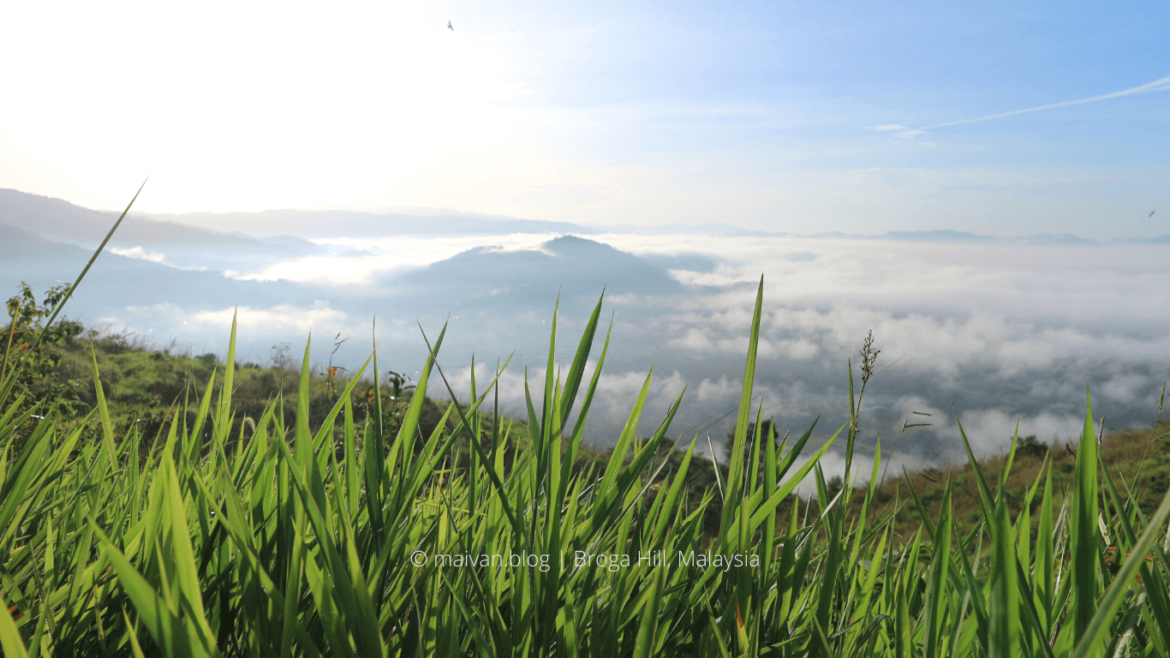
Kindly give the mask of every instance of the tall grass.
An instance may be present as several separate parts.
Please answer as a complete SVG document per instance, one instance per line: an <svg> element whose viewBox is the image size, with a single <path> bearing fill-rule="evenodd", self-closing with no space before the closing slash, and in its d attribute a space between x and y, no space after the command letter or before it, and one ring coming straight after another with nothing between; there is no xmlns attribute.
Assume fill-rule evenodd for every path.
<svg viewBox="0 0 1170 658"><path fill-rule="evenodd" d="M311 427L307 345L297 396L274 401L255 422L239 423L233 401L235 326L223 372L213 374L200 398L185 401L157 444L147 446L136 430L117 435L95 360L96 406L83 423L65 424L13 399L10 372L0 384L0 642L5 656L600 656L730 656L1061 657L1170 655L1169 494L1151 517L1143 515L1130 484L1101 469L1092 413L1088 403L1072 489L1056 509L1050 467L1042 470L1013 519L1003 493L1012 455L996 483L987 481L962 434L977 484L982 520L966 536L953 533L950 487L933 517L915 494L885 515L870 511L882 458L879 444L865 490L851 486L866 477L852 468L859 409L850 374L850 423L813 441L816 423L795 441L778 444L752 400L763 293L762 279L755 303L739 413L726 480L701 492L687 490L696 440L669 477L659 477L668 458L665 440L681 396L663 419L642 419L652 373L635 399L610 461L582 471L573 469L610 338L599 336L600 299L590 318L567 373L555 369L556 312L544 382L526 382L527 447L505 460L514 441L499 412L497 381L471 382L469 404L451 403L436 431L421 437L418 421L429 384L451 390L438 359L445 329L435 339L395 441L382 444L381 412L357 423L350 393L368 367L378 382L376 354L354 377L318 428ZM844 443L847 485L832 497L817 460L836 443ZM917 514L920 531L904 545L894 538L897 515ZM806 477L816 482L815 506L791 495ZM863 496L861 515L846 515L848 496ZM703 522L710 508L720 514L716 531ZM81 441L87 426L98 428L99 441ZM293 426L285 426L285 404L296 406ZM587 381L585 364L593 354L598 365ZM1033 546L1030 531L1034 513L1040 526Z"/></svg>
<svg viewBox="0 0 1170 658"><path fill-rule="evenodd" d="M1099 468L1093 419L1088 409L1069 506L1054 510L1050 471L1036 480L1020 515L1010 518L999 483L986 481L972 455L984 520L969 536L952 536L949 488L936 519L913 497L898 513L847 517L841 499L854 493L848 485L831 500L817 460L841 437L851 453L856 417L803 458L816 426L789 445L776 446L773 436L749 436L753 379L763 290L760 282L735 434L727 482L696 497L684 485L696 443L670 478L655 478L675 404L651 434L641 416L651 377L635 400L610 462L581 474L572 470L608 344L607 332L590 381L583 374L598 339L599 300L566 374L550 367L544 382L525 382L531 448L505 464L510 428L500 419L495 381L472 385L470 404L451 403L438 430L419 438L417 420L429 381L448 386L438 359L443 333L437 335L397 439L384 447L374 418L358 425L347 390L315 433L308 424L308 376L294 400L276 400L254 425L233 423L232 389L235 329L225 367L190 404L196 421L177 413L161 444L145 451L136 432L116 436L96 367L97 407L87 420L100 428L100 442L80 443L82 428L44 419L29 436L17 436L31 411L0 417L0 639L5 655L492 656L1047 656L1166 655L1170 626L1165 537L1170 497L1147 519L1127 488ZM894 514L910 512L921 517L921 530L906 546L891 541ZM818 484L817 513L790 494L807 475ZM704 534L703 513L721 495L719 531ZM880 447L863 500L868 509L880 462ZM296 425L285 428L279 408L296 404ZM457 440L470 447L466 465L455 469ZM780 506L797 506L785 528L776 525ZM1102 555L1112 543L1121 568L1112 571ZM1035 547L1029 542L1032 511L1040 517Z"/></svg>

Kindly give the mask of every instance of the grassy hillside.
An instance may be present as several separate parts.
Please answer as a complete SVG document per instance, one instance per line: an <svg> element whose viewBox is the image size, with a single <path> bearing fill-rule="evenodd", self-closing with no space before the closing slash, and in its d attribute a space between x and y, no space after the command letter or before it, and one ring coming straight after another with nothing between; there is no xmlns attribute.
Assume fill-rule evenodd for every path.
<svg viewBox="0 0 1170 658"><path fill-rule="evenodd" d="M585 419L600 379L583 377L588 359L604 364L608 335L598 351L599 300L568 370L531 383L532 402L523 422L507 422L493 405L494 381L479 382L464 404L437 405L423 396L429 383L446 386L432 358L422 366L418 388L391 401L384 379L347 379L234 363L234 336L226 361L138 350L115 338L82 342L80 327L66 327L47 348L11 327L0 383L0 646L5 656L508 656L665 656L1073 658L1170 655L1170 561L1166 553L1170 495L1151 505L1165 480L1164 431L1114 434L1099 449L1091 408L1080 445L1043 454L1033 442L1006 458L951 471L925 473L837 496L817 462L834 445L851 465L857 416L832 434L809 432L780 448L757 437L763 410L751 406L763 292L762 281L754 313L740 408L726 466L702 473L706 460L667 441L673 409L661 425L641 417L647 389L631 401L630 417L607 458L580 445ZM817 481L816 501L798 502L791 493L806 476ZM1153 455L1137 475L1138 448ZM440 413L429 433L422 425L426 413ZM18 392L50 394L38 405ZM910 483L922 504L906 504ZM861 389L873 368L863 359Z"/></svg>
<svg viewBox="0 0 1170 658"><path fill-rule="evenodd" d="M151 445L164 440L169 421L177 409L187 408L188 423L194 421L198 405L214 372L223 372L224 364L212 353L193 356L190 350L174 344L161 348L136 342L119 335L100 335L84 332L80 336L51 348L61 358L54 370L56 378L76 384L75 418L81 418L97 405L96 387L92 375L96 363L117 436L134 429ZM285 345L274 346L272 359L265 364L235 362L232 398L236 414L231 435L238 436L246 418L253 422L243 430L246 437L271 404L295 398L299 390L301 371ZM311 431L318 431L347 384L340 369L330 378L328 367L316 366L308 369L309 423ZM381 380L380 389L383 419L383 442L389 444L398 434L414 388L392 373ZM355 423L366 423L375 406L373 380L367 375L350 393ZM427 438L437 429L450 402L424 398L418 421L419 433ZM528 419L500 416L512 443L506 463L511 465L514 451L528 449L530 442ZM701 459L689 467L688 486L698 494L716 485L715 465ZM665 440L659 452L666 461L656 478L665 479L677 471L686 451ZM577 471L611 458L612 449L582 445L578 451ZM457 438L452 447L452 465L464 468L469 464L470 446ZM290 403L281 405L284 425L292 429L296 420L297 407ZM490 425L495 415L485 412L483 422ZM452 426L450 418L442 431L449 433ZM721 478L726 479L726 465L721 465ZM567 445L571 437L561 437Z"/></svg>
<svg viewBox="0 0 1170 658"><path fill-rule="evenodd" d="M54 374L76 385L78 419L98 404L92 374L96 360L117 435L125 434L133 424L148 446L164 439L168 421L178 409L187 408L188 423L193 422L211 375L225 367L214 354L192 355L189 350L175 344L160 348L128 340L125 336L87 333L50 348L61 357ZM935 467L911 474L908 482L901 474L885 479L876 487L869 513L891 518L896 538L910 541L920 525L913 496L936 518L949 480L951 484L952 521L957 532L966 536L981 523L982 513L970 463L951 467ZM1152 513L1170 486L1170 422L1160 420L1153 428L1108 432L1101 441L1101 469L1108 469L1126 491L1131 490L1142 512ZM245 419L259 420L271 404L297 395L301 373L285 345L275 347L269 364L235 363L232 399L237 415L231 435L238 436ZM1022 436L1012 462L1004 496L1009 513L1018 514L1041 473L1051 464L1055 506L1062 506L1074 474L1076 447L1070 444L1050 445ZM309 426L316 432L346 385L341 371L330 377L326 368L318 366L308 370ZM389 377L382 380L383 442L389 444L397 434L413 388L395 390ZM687 486L696 504L728 474L726 464L714 465L705 457L689 464ZM665 439L658 452L664 461L661 470L646 474L661 483L677 473L687 451ZM373 385L368 377L350 393L355 423L365 423L372 408ZM426 398L418 420L420 435L431 436L442 419L448 403ZM503 418L514 446L529 446L528 419ZM581 446L576 472L596 463L611 459L611 449ZM996 483L1010 457L1006 454L979 462L987 478ZM458 439L452 447L452 464L463 469L469 464L470 446ZM859 493L844 498L851 521L856 522L865 500ZM717 497L708 504L706 530L714 533L722 501ZM297 407L291 404L279 406L285 427L294 427ZM826 482L830 495L838 491L839 477ZM783 526L792 507L782 508L778 523ZM809 503L813 515L819 508L815 497ZM1040 501L1033 495L1031 512ZM1032 517L1032 535L1039 520Z"/></svg>
<svg viewBox="0 0 1170 658"><path fill-rule="evenodd" d="M97 402L93 380L94 358L111 408L119 410L114 424L121 433L131 423L143 424L139 431L150 440L155 440L164 426L163 420L178 407L197 407L214 372L223 372L224 364L213 354L191 355L189 351L175 348L151 349L115 335L97 337L93 340L75 339L54 348L62 355L56 372L63 379L83 382L78 389L80 413L93 408ZM238 421L248 418L257 421L270 403L295 395L299 389L301 373L294 360L284 351L268 364L235 363L232 397L236 402ZM336 371L331 379L320 367L309 370L307 383L310 399L310 427L318 428L345 386L344 373ZM372 394L372 381L365 381L351 393L357 422L364 422L371 407L367 398ZM382 399L388 421L400 415L407 400L401 393L396 397L388 387ZM421 425L428 434L434 429L443 412L433 401L428 401L422 415ZM295 405L283 409L283 419L290 426L295 417ZM388 432L396 429L391 421Z"/></svg>
<svg viewBox="0 0 1170 658"><path fill-rule="evenodd" d="M912 497L916 494L935 519L950 480L953 526L958 534L967 535L983 520L973 466L965 464L951 468L931 468L910 474L909 480L902 476L890 477L875 489L872 513L885 514L900 510L894 525L896 537L908 541L921 525ZM1104 478L1106 469L1124 494L1130 493L1143 513L1152 515L1170 486L1170 422L1160 420L1154 427L1108 432L1101 441L1099 478ZM1053 503L1059 509L1064 505L1074 480L1077 446L1068 444L1050 445L1036 442L1034 437L1023 437L1013 457L1003 493L1009 514L1018 515L1029 498L1029 490L1051 470L1053 488ZM983 474L991 482L998 484L1010 457L1006 454L979 462ZM1039 496L1033 494L1029 505L1032 516L1031 535L1034 540L1039 519L1034 515L1040 503ZM850 515L860 514L863 500L855 495L849 502Z"/></svg>

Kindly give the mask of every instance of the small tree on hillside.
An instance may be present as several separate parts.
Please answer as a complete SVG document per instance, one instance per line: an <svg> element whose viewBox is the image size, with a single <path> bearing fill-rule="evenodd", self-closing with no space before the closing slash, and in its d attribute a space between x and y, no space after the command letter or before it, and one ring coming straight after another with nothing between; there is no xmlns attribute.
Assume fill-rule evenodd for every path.
<svg viewBox="0 0 1170 658"><path fill-rule="evenodd" d="M6 309L9 321L3 328L3 357L0 361L0 382L12 377L12 388L9 392L9 399L24 398L20 412L40 403L44 415L51 413L70 413L81 402L76 392L81 385L78 381L63 381L57 369L61 356L53 347L72 340L83 331L81 323L62 318L46 328L44 324L56 308L68 295L71 286L64 285L48 288L39 305L30 286L22 281L19 294L6 300Z"/></svg>
<svg viewBox="0 0 1170 658"><path fill-rule="evenodd" d="M1018 440L1016 450L1017 454L1042 458L1049 452L1049 445L1039 441L1036 435L1029 435Z"/></svg>

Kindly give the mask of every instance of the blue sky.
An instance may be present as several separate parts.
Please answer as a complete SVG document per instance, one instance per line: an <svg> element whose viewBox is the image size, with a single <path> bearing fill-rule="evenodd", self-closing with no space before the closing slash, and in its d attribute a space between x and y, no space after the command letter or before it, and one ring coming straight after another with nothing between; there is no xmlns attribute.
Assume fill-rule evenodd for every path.
<svg viewBox="0 0 1170 658"><path fill-rule="evenodd" d="M100 208L121 207L146 174L153 176L139 207L160 212L251 210L292 207L378 210L425 207L612 226L719 222L768 231L874 233L947 228L1002 235L1066 232L1099 239L1170 234L1170 44L1164 34L1170 15L1167 3L793 3L343 3L323 14L320 4L206 2L195 9L118 1L97 7L8 6L0 23L0 83L10 101L0 108L0 185ZM1159 80L1148 91L980 121L942 125L1134 89Z"/></svg>

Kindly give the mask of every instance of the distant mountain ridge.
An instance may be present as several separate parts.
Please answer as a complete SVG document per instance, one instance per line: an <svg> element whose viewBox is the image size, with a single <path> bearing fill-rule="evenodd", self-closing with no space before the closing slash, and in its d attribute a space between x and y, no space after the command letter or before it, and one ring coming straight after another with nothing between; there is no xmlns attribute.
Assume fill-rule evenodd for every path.
<svg viewBox="0 0 1170 658"><path fill-rule="evenodd" d="M733 237L776 237L869 240L934 243L991 243L1037 245L1170 245L1170 235L1113 239L1104 243L1070 234L1039 234L1011 237L985 235L950 229L887 232L879 235L854 234L837 231L812 234L750 230L719 222L694 225L675 224L659 226L586 226L570 222L480 216L449 211L408 213L396 212L379 213L337 210L283 210L250 212L160 214L130 213L115 237L114 246L132 246L179 245L184 248L216 249L238 254L244 252L285 258L323 253L327 250L310 241L315 239L407 236L426 237L449 235L560 234L593 235L612 233L647 235L707 235ZM90 210L59 199L0 188L0 222L54 241L90 246L98 244L118 216L115 212Z"/></svg>
<svg viewBox="0 0 1170 658"><path fill-rule="evenodd" d="M991 243L1041 245L1100 245L1098 241L1069 234L1037 234L1014 237L1002 237L978 234L950 229L907 231L891 231L878 235L850 234L837 231L805 235L782 232L774 232L739 230L725 233L730 236L761 237L779 237L868 240L883 240L905 242L946 243ZM1134 238L1112 240L1104 244L1170 244L1170 235L1157 238Z"/></svg>
<svg viewBox="0 0 1170 658"><path fill-rule="evenodd" d="M533 220L488 218L450 214L431 215L398 213L373 213L337 210L321 210L313 211L287 209L255 212L203 213L188 213L172 215L152 214L157 220L206 227L214 230L240 232L250 235L265 237L291 234L307 238L322 238L337 237L339 233L347 237L381 237L399 235L426 236L455 234L468 235L498 235L516 233L598 233L595 229L568 222Z"/></svg>
<svg viewBox="0 0 1170 658"><path fill-rule="evenodd" d="M28 231L0 222L0 257L8 259L20 259L39 258L51 253L55 254L62 250L68 252L73 251L77 254L85 253L80 248L64 245L42 237Z"/></svg>
<svg viewBox="0 0 1170 658"><path fill-rule="evenodd" d="M183 268L216 267L229 268L242 261L271 262L324 253L326 249L303 238L284 235L264 240L242 234L221 232L177 222L161 222L130 214L124 220L108 245L110 251L139 249L172 266ZM62 200L0 188L0 223L46 240L92 250L104 239L120 213L87 209Z"/></svg>
<svg viewBox="0 0 1170 658"><path fill-rule="evenodd" d="M0 222L55 241L89 245L100 243L119 216L117 212L92 210L58 199L30 194L8 189L0 189ZM202 228L185 223L151 220L132 213L126 217L113 239L117 242L136 245L150 246L155 244L180 242L187 245L206 245L263 248L264 244L248 236L235 235ZM311 243L301 241L311 247Z"/></svg>

